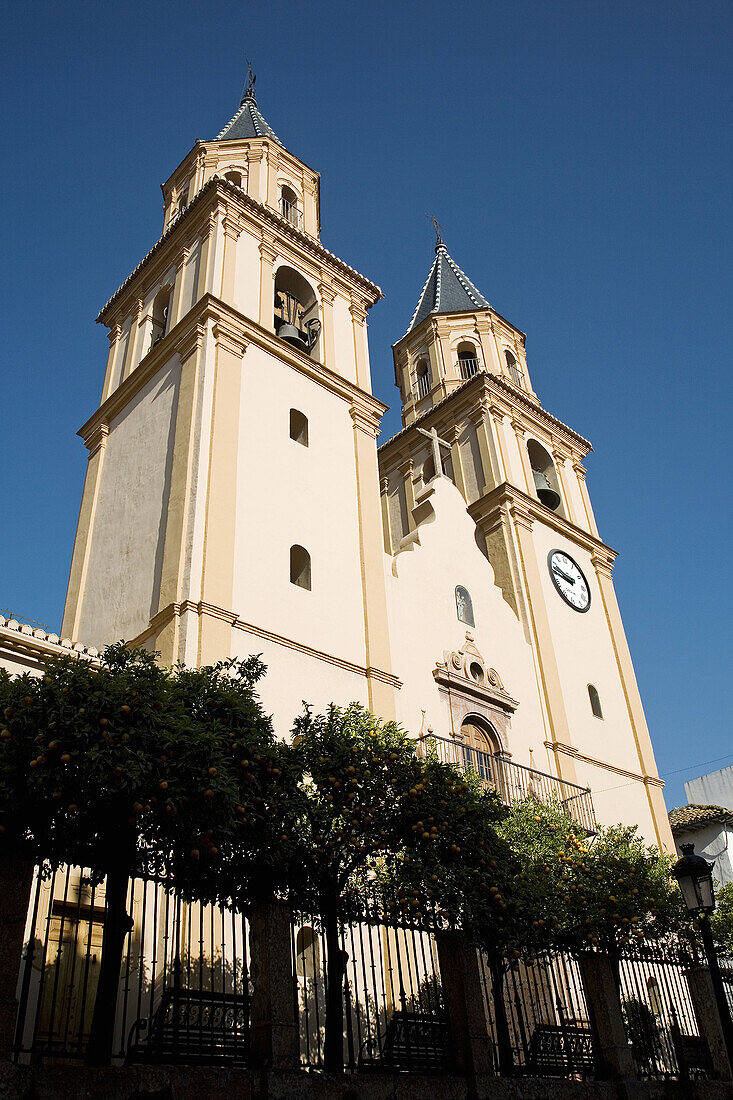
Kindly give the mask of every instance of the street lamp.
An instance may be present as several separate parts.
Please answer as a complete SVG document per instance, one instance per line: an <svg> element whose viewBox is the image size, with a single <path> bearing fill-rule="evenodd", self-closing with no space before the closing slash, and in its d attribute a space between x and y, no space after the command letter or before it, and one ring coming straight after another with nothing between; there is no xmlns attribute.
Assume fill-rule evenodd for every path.
<svg viewBox="0 0 733 1100"><path fill-rule="evenodd" d="M681 844L682 856L672 869L672 874L678 882L688 911L699 918L699 925L729 1062L733 1070L733 1026L710 928L709 915L715 908L715 899L712 873L714 865L695 853L693 844Z"/></svg>

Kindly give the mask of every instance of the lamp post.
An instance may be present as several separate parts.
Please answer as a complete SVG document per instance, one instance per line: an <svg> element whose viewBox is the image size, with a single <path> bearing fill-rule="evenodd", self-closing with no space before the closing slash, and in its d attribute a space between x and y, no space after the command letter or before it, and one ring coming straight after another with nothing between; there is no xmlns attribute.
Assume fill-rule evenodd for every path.
<svg viewBox="0 0 733 1100"><path fill-rule="evenodd" d="M678 882L688 911L698 917L701 934L727 1054L730 1065L733 1070L733 1025L724 989L716 951L713 942L708 915L715 909L715 900L712 871L714 865L694 853L694 844L682 844L681 848L683 855L672 869L672 874Z"/></svg>

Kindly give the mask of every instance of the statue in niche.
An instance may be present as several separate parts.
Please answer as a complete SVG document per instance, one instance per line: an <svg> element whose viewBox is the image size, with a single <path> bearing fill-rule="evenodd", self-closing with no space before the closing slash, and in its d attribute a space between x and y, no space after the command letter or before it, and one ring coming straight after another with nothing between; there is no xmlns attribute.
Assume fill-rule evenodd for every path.
<svg viewBox="0 0 733 1100"><path fill-rule="evenodd" d="M456 608L458 620L471 627L475 626L474 616L471 597L467 589L462 586L457 586L455 590Z"/></svg>

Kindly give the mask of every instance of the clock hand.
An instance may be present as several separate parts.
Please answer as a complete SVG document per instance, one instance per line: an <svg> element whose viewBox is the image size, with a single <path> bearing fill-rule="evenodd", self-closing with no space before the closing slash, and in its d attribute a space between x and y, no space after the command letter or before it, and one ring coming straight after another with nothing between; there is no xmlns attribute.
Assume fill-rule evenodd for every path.
<svg viewBox="0 0 733 1100"><path fill-rule="evenodd" d="M575 579L570 576L558 567L554 565L552 567L554 572L565 580L572 585L576 584L575 583Z"/></svg>

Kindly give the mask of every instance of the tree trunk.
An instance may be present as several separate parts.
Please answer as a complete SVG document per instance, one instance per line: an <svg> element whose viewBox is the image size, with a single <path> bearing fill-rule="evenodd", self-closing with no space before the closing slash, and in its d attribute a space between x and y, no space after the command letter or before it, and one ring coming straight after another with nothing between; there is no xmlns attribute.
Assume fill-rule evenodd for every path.
<svg viewBox="0 0 733 1100"><path fill-rule="evenodd" d="M115 866L111 866L106 877L106 902L103 940L98 984L85 1062L92 1066L107 1065L111 1062L119 983L125 939L131 930L133 923L126 908L129 874L127 861L121 859Z"/></svg>
<svg viewBox="0 0 733 1100"><path fill-rule="evenodd" d="M337 905L326 905L324 915L324 926L327 958L326 979L326 1002L324 1052L324 1069L328 1072L339 1073L343 1071L343 991L345 967L340 941Z"/></svg>
<svg viewBox="0 0 733 1100"><path fill-rule="evenodd" d="M508 1021L504 999L504 987L505 973L503 962L500 958L490 958L489 964L492 980L492 997L493 1001L499 1064L499 1072L501 1076L509 1076L513 1074L515 1068Z"/></svg>

